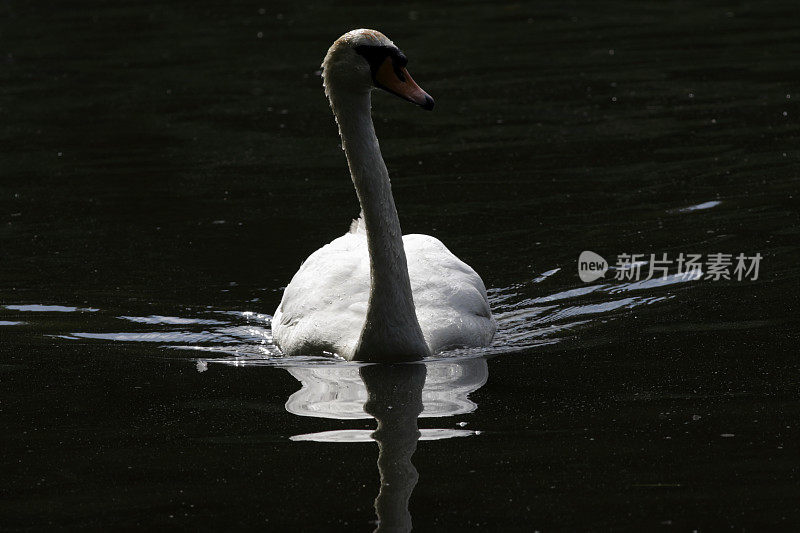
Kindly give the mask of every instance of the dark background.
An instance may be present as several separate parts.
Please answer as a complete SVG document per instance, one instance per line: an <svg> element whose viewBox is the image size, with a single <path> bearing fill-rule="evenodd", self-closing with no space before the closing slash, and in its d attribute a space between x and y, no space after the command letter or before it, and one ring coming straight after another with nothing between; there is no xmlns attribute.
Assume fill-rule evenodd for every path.
<svg viewBox="0 0 800 533"><path fill-rule="evenodd" d="M329 43L350 28L371 27L386 33L408 55L410 73L438 102L430 114L385 94L374 95L374 117L405 233L433 234L480 273L493 295L507 352L489 361L489 382L471 396L479 410L457 420L420 421L420 427L452 427L462 419L480 436L421 443L412 461L421 475L409 506L417 529L794 529L799 525L797 344L798 234L798 30L796 2L573 2L424 4L219 2L3 1L0 7L0 441L4 450L0 480L0 528L11 530L153 526L229 528L265 525L281 529L370 529L378 483L375 445L290 442L289 435L375 425L300 418L282 408L298 383L281 368L211 364L203 374L194 370L197 353L163 348L173 342L250 345L256 341L226 328L265 328L240 312L272 313L288 280L309 253L344 232L359 210L318 73ZM762 253L760 279L638 287L607 280L600 291L588 292L576 276L576 256L588 248L610 258L622 253ZM193 317L230 316L225 326L143 326L122 319L132 316ZM75 307L71 312L23 307L32 305ZM710 201L720 202L709 209L686 209Z"/></svg>

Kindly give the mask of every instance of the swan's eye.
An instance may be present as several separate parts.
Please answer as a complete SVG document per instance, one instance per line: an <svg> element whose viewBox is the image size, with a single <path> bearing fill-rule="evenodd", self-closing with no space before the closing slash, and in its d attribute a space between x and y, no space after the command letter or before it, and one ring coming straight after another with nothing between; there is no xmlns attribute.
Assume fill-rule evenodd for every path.
<svg viewBox="0 0 800 533"><path fill-rule="evenodd" d="M369 65L374 79L378 71L387 58L391 58L395 73L401 81L406 81L402 71L408 62L407 58L400 50L395 47L384 46L358 45L353 48L358 54L365 58Z"/></svg>
<svg viewBox="0 0 800 533"><path fill-rule="evenodd" d="M399 68L403 68L407 66L408 60L404 54L398 49L394 49L394 54L392 54L393 61L395 65Z"/></svg>
<svg viewBox="0 0 800 533"><path fill-rule="evenodd" d="M394 71L396 75L401 81L405 82L406 78L404 74L405 68L407 65L408 61L404 54L398 50L395 50L396 54L392 55L392 62L394 67Z"/></svg>

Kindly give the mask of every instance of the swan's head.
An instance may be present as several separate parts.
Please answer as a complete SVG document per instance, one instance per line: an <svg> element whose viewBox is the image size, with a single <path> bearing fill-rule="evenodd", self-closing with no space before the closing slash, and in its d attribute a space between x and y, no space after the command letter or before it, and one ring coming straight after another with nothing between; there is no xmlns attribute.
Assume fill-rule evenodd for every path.
<svg viewBox="0 0 800 533"><path fill-rule="evenodd" d="M367 92L375 88L379 88L403 98L428 110L434 109L434 100L414 82L406 69L407 58L386 36L375 30L359 29L348 32L335 41L328 51L323 62L323 77L326 93L330 98L333 91Z"/></svg>

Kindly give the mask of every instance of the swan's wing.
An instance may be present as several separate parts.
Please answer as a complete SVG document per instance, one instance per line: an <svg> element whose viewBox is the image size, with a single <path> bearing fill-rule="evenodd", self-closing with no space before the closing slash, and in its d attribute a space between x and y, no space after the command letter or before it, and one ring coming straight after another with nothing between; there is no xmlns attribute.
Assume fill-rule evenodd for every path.
<svg viewBox="0 0 800 533"><path fill-rule="evenodd" d="M360 234L366 236L366 227L363 216L363 210L360 214L359 218L353 220L350 226L349 233L354 234Z"/></svg>
<svg viewBox="0 0 800 533"><path fill-rule="evenodd" d="M497 328L491 314L484 284L479 275L469 266L453 254L437 239L430 235L404 235L404 242L416 311L426 341L433 353L449 348L464 346L487 346L491 341Z"/></svg>
<svg viewBox="0 0 800 533"><path fill-rule="evenodd" d="M333 352L346 357L352 352L357 342L365 320L370 285L369 260L365 235L361 233L348 233L317 250L304 262L287 287L272 322L273 337L286 355L307 354L317 354L323 351Z"/></svg>

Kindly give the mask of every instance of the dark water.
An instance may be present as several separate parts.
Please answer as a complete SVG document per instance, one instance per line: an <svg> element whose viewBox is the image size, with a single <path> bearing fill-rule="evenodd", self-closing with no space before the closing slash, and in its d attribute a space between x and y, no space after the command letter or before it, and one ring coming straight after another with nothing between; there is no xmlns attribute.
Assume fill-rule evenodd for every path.
<svg viewBox="0 0 800 533"><path fill-rule="evenodd" d="M538 2L534 4L310 4L239 2L6 2L0 4L0 439L0 530L155 527L233 529L372 530L379 518L384 529L595 530L794 530L800 525L798 307L798 142L800 33L795 2ZM423 364L377 367L316 358L283 359L270 341L269 319L285 285L306 255L345 231L358 208L317 71L330 41L354 26L379 28L406 51L414 78L438 100L431 114L383 94L375 95L374 114L405 232L436 235L483 276L501 329L491 348L444 354ZM759 279L707 281L672 275L665 281L616 280L614 270L591 284L577 278L577 256L590 249L612 261L619 254L762 254Z"/></svg>

